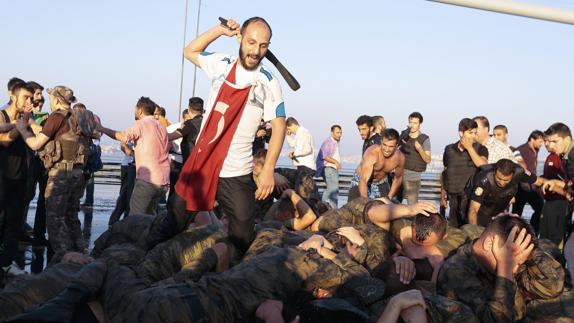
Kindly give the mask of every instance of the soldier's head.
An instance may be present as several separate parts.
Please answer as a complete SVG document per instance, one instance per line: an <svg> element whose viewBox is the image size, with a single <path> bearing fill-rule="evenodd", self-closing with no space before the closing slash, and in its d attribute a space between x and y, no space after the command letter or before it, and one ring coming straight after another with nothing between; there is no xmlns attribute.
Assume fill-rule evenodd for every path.
<svg viewBox="0 0 574 323"><path fill-rule="evenodd" d="M356 120L356 124L362 140L365 140L369 138L374 130L373 127L373 122L372 117L366 115L362 115Z"/></svg>
<svg viewBox="0 0 574 323"><path fill-rule="evenodd" d="M572 136L571 131L568 126L562 123L558 122L551 125L545 132L545 136L546 146L549 152L552 152L561 155L565 154L570 146L572 142Z"/></svg>
<svg viewBox="0 0 574 323"><path fill-rule="evenodd" d="M495 165L495 173L494 178L496 183L498 187L503 188L507 186L511 182L516 170L516 164L508 159L500 159Z"/></svg>
<svg viewBox="0 0 574 323"><path fill-rule="evenodd" d="M135 120L139 120L147 116L153 116L157 106L157 104L148 97L145 97L141 96L136 105L135 112Z"/></svg>
<svg viewBox="0 0 574 323"><path fill-rule="evenodd" d="M391 157L394 154L398 147L399 140L399 134L396 130L391 128L387 128L382 131L381 136L382 138L381 143L381 147L383 154L385 158Z"/></svg>
<svg viewBox="0 0 574 323"><path fill-rule="evenodd" d="M535 232L529 223L524 219L517 216L507 215L499 215L493 219L491 223L484 230L479 239L474 242L473 249L477 254L479 261L489 269L494 272L496 268L496 259L494 256L492 249L495 242L495 236L497 236L499 246L503 245L509 237L510 233L514 227L517 227L517 233L515 237L518 237L518 233L524 228L531 237L533 242L536 246L535 236Z"/></svg>
<svg viewBox="0 0 574 323"><path fill-rule="evenodd" d="M477 126L478 128L477 122L469 118L464 118L459 122L458 129L459 137L461 140L466 138L471 140L474 142L476 141L477 131Z"/></svg>
<svg viewBox="0 0 574 323"><path fill-rule="evenodd" d="M415 216L412 226L412 242L418 245L425 246L433 246L446 237L448 224L446 218L438 213L432 213L428 216L423 214L419 214Z"/></svg>
<svg viewBox="0 0 574 323"><path fill-rule="evenodd" d="M49 95L50 106L52 111L63 109L70 109L72 103L75 103L77 100L75 96L73 91L69 88L65 86L57 86L53 88L48 88L47 91Z"/></svg>
<svg viewBox="0 0 574 323"><path fill-rule="evenodd" d="M11 105L14 105L16 109L19 113L28 112L32 112L32 106L33 90L30 86L25 83L18 83L12 87L10 98Z"/></svg>

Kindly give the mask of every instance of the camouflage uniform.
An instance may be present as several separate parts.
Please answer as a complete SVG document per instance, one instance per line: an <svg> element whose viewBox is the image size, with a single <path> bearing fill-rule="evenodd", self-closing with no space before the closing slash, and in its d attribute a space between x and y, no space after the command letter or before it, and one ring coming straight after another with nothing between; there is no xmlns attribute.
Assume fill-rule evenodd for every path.
<svg viewBox="0 0 574 323"><path fill-rule="evenodd" d="M359 197L349 202L339 209L332 209L322 214L322 219L319 225L319 230L325 232L332 231L344 226L359 224L371 223L370 221L363 213L366 204L369 200L363 197Z"/></svg>
<svg viewBox="0 0 574 323"><path fill-rule="evenodd" d="M78 168L58 169L59 165L50 170L45 193L46 215L47 229L49 236L49 240L54 252L77 251L81 252L85 249L81 228L81 224L78 218L80 200L83 195L85 185L85 181L82 168Z"/></svg>
<svg viewBox="0 0 574 323"><path fill-rule="evenodd" d="M562 293L564 281L564 271L560 264L549 255L538 248L534 249L529 258L519 269L515 277L516 282L497 276L481 265L472 250L473 242L461 246L456 254L446 260L439 273L437 284L438 293L454 300L460 301L471 307L482 322L511 322L525 318L526 302L535 299L548 299L557 297Z"/></svg>
<svg viewBox="0 0 574 323"><path fill-rule="evenodd" d="M4 322L6 319L30 310L54 297L71 281L75 274L81 270L82 265L70 263L60 263L48 268L39 274L35 275L23 275L16 281L6 286L0 293L0 322Z"/></svg>
<svg viewBox="0 0 574 323"><path fill-rule="evenodd" d="M203 276L197 283L191 282L162 285L150 288L143 280L139 279L132 269L112 263L108 263L108 272L104 288L106 304L105 310L110 322L153 322L164 321L233 322L251 317L260 303L267 299L274 299L288 301L303 290L309 296L312 291L317 288L332 290L353 276L367 275L366 270L343 253L332 260L326 260L312 250L307 251L297 248L280 248L272 247L263 253L220 274Z"/></svg>

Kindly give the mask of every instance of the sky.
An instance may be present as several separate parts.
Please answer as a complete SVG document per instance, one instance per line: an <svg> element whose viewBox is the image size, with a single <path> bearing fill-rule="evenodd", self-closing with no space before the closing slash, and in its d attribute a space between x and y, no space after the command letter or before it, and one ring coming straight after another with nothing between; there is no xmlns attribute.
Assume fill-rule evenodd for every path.
<svg viewBox="0 0 574 323"><path fill-rule="evenodd" d="M418 110L425 118L421 129L430 136L433 154L442 154L444 146L457 140L457 126L460 118L486 115L492 125L505 124L509 128L510 144L522 144L533 129L545 130L552 122L561 121L573 127L571 113L574 103L574 26L475 10L420 0L334 1L245 1L203 0L199 25L200 33L217 24L219 15L241 21L253 16L262 16L272 25L273 33L270 48L301 84L301 89L295 93L282 83L287 115L297 118L302 125L312 131L317 148L328 135L331 124L340 124L343 129L341 155L360 155L362 143L354 123L360 114L384 115L388 126L401 130L406 127L408 114ZM80 101L100 116L105 126L121 130L133 122L134 106L140 96L148 96L167 109L168 120L177 121L180 83L185 6L185 0L155 1L119 0L82 1L62 0L28 0L25 5L16 1L3 2L0 35L4 45L0 51L0 83L14 76L36 81L45 86L65 85L71 87ZM198 1L189 0L186 43L195 38ZM239 49L234 39L222 37L209 46L207 50L235 54ZM184 62L183 106L193 92L193 64ZM207 98L210 82L198 69L196 95ZM566 0L528 0L539 4L574 10L574 2ZM0 100L7 101L6 92L0 92Z"/></svg>

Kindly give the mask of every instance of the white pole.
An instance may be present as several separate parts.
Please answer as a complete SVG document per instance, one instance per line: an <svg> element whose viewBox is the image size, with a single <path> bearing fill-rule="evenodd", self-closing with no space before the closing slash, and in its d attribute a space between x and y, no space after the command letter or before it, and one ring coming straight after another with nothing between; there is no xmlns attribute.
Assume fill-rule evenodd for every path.
<svg viewBox="0 0 574 323"><path fill-rule="evenodd" d="M181 60L181 69L180 82L180 86L178 110L178 114L176 120L180 120L181 116L182 102L182 97L183 93L182 92L184 73L184 60L183 49L185 48L186 44L186 38L187 22L188 4L188 0L186 0L185 5L185 12L184 25L183 42L183 46Z"/></svg>
<svg viewBox="0 0 574 323"><path fill-rule="evenodd" d="M199 29L200 14L201 4L201 0L199 0L198 7L197 17L196 30L196 38L198 37ZM192 95L194 97L195 97L196 83L197 67L198 66L194 65L193 88Z"/></svg>
<svg viewBox="0 0 574 323"><path fill-rule="evenodd" d="M574 11L562 9L552 8L540 5L530 4L507 0L427 0L430 1L454 5L489 11L532 18L574 25Z"/></svg>

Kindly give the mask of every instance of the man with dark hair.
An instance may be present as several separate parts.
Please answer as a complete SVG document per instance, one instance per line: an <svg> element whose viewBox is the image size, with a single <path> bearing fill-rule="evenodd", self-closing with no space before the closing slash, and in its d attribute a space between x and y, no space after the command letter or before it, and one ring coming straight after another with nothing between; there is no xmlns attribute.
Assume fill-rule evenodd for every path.
<svg viewBox="0 0 574 323"><path fill-rule="evenodd" d="M491 164L495 163L499 160L505 158L517 163L518 161L514 154L508 145L504 143L492 136L491 137L489 131L491 127L487 118L483 116L478 116L472 119L477 122L477 141L488 149L488 163Z"/></svg>
<svg viewBox="0 0 574 323"><path fill-rule="evenodd" d="M168 156L169 152L169 145L167 132L165 128L159 121L154 118L154 112L157 106L152 100L147 97L141 97L138 101L135 108L135 116L136 122L129 128L121 132L109 129L101 125L99 126L99 130L107 135L111 138L126 144L133 142L135 146L136 180L130 202L130 214L156 214L157 205L162 196L165 196L169 182L170 165Z"/></svg>
<svg viewBox="0 0 574 323"><path fill-rule="evenodd" d="M262 17L252 17L241 26L230 18L225 24L219 24L195 38L184 50L184 56L205 72L212 85L207 106L207 115L195 148L184 165L168 210L169 216L162 229L153 233L148 241L150 246L184 229L186 223L193 218L193 212L213 209L216 200L229 218L230 239L241 251L245 251L254 237L255 209L255 199L263 200L274 191L274 169L283 144L285 133L285 109L280 85L277 79L261 62L267 51L272 34L269 25ZM253 142L261 119L271 123L272 133L264 165L256 184L253 178ZM221 53L209 53L204 50L213 42L223 35L238 38L240 45L238 57Z"/></svg>
<svg viewBox="0 0 574 323"><path fill-rule="evenodd" d="M189 113L181 128L169 133L169 140L172 141L182 138L181 145L182 164L184 165L194 148L201 129L201 124L203 120L204 106L204 100L198 97L193 97L189 99L187 112Z"/></svg>
<svg viewBox="0 0 574 323"><path fill-rule="evenodd" d="M27 118L32 110L32 99L34 90L23 82L15 82L9 91L10 97L10 103L6 109L0 111L0 126L5 133L1 139L0 152L0 243L0 281L7 275L18 275L24 273L14 262L22 232L25 219L27 180L28 167L27 162L27 148L22 136L18 132L13 122L20 119Z"/></svg>
<svg viewBox="0 0 574 323"><path fill-rule="evenodd" d="M171 123L166 119L166 112L165 108L158 106L157 105L154 111L154 118L160 122L163 126L167 128Z"/></svg>
<svg viewBox="0 0 574 323"><path fill-rule="evenodd" d="M512 152L515 158L515 162L522 166L522 167L527 168L527 166L524 161L520 151L516 148L510 145L508 141L508 128L504 125L496 125L493 129L493 137L497 139L506 145Z"/></svg>
<svg viewBox="0 0 574 323"><path fill-rule="evenodd" d="M401 135L400 150L405 155L405 160L403 182L403 195L407 200L408 204L413 204L417 202L419 194L421 182L421 174L425 171L427 166L432 160L430 139L429 136L421 132L420 128L423 122L423 116L418 112L412 112L408 118L408 132L406 131Z"/></svg>
<svg viewBox="0 0 574 323"><path fill-rule="evenodd" d="M339 178L338 172L341 167L341 158L339 148L339 144L342 134L341 126L337 125L333 125L331 128L331 134L322 144L316 159L316 165L317 171L316 176L322 176L326 184L325 190L323 191L322 200L330 203L332 208L338 208Z"/></svg>
<svg viewBox="0 0 574 323"><path fill-rule="evenodd" d="M47 90L52 111L41 130L37 130L38 125L19 120L16 126L29 147L33 150L37 151L48 173L48 178L45 193L46 219L50 245L56 254L71 251L85 252L85 247L83 239L80 222L78 218L79 203L84 191L85 186L84 169L90 154L91 139L95 137L95 120L93 114L86 110L81 111L71 108L71 104L77 101L73 91L69 88L64 86L57 86ZM32 129L33 133L29 131L28 127Z"/></svg>
<svg viewBox="0 0 574 323"><path fill-rule="evenodd" d="M14 77L10 79L7 84L7 94L10 99L12 90L16 85L21 84L25 84L26 82L20 78ZM9 98L9 102L3 105L0 109L5 109L9 107L11 103L11 102Z"/></svg>
<svg viewBox="0 0 574 323"><path fill-rule="evenodd" d="M39 195L38 194L33 230L34 239L33 243L40 245L45 245L47 241L45 237L46 229L45 198L44 196L48 178L47 174L42 161L36 153L32 151L30 158L28 168L29 173L28 177L26 202L27 206L24 215L26 217L28 213L28 207L35 195L36 191L36 183L38 183ZM45 101L45 99L42 93L44 89L43 86L34 81L29 81L28 84L34 91L32 102L33 107L32 116L35 123L42 127L50 114L41 111Z"/></svg>
<svg viewBox="0 0 574 323"><path fill-rule="evenodd" d="M388 128L383 131L381 144L372 146L366 150L360 163L353 177L348 199L350 201L360 196L372 198L385 197L393 198L397 194L399 189L402 184L405 159L404 155L397 149L398 147L399 133L394 129ZM388 179L388 174L394 170L395 172L395 177L391 186L389 186Z"/></svg>
<svg viewBox="0 0 574 323"><path fill-rule="evenodd" d="M539 188L531 185L521 184L519 187L515 197L516 200L512 209L512 213L522 215L523 209L526 203L530 204L534 212L531 218L531 223L537 234L539 231L540 216L543 208L544 202ZM529 136L527 142L517 148L526 166L526 170L532 174L537 175L538 157L539 150L544 144L544 134L538 130L534 130Z"/></svg>
<svg viewBox="0 0 574 323"><path fill-rule="evenodd" d="M488 226L477 240L471 241L459 248L457 253L446 260L439 272L437 284L437 293L470 306L481 322L515 322L528 317L536 320L538 313L527 308L527 302L554 299L561 305L562 300L557 298L562 294L564 286L564 271L559 262L538 247L534 232L524 219L508 215L496 217ZM566 316L566 314L555 312L556 316Z"/></svg>
<svg viewBox="0 0 574 323"><path fill-rule="evenodd" d="M486 166L475 176L469 186L470 204L468 214L468 223L473 224L477 224L486 227L490 222L492 217L502 212L506 209L518 190L519 184L524 183L530 185L541 186L545 184L547 180L525 171L521 166L507 159L500 159L497 163Z"/></svg>
<svg viewBox="0 0 574 323"><path fill-rule="evenodd" d="M451 226L458 227L462 225L468 208L468 197L465 191L465 187L469 181L475 174L479 168L487 163L488 151L485 147L476 142L477 123L473 120L468 118L464 118L459 123L458 127L459 141L446 146L443 155L443 160L444 170L442 174L441 204L445 209L447 206L447 198L448 196L449 216L449 222Z"/></svg>
<svg viewBox="0 0 574 323"><path fill-rule="evenodd" d="M572 187L574 179L574 143L571 131L569 127L563 123L559 122L553 124L544 132L547 151L557 154L560 158L564 177L557 189L550 190L564 196L569 203L567 214L572 214L572 195L573 197ZM564 247L564 253L571 276L574 277L574 234L571 233Z"/></svg>
<svg viewBox="0 0 574 323"><path fill-rule="evenodd" d="M364 141L362 151L363 156L366 151L370 146L381 143L381 135L375 131L372 117L366 115L362 115L356 120L356 124L362 140Z"/></svg>

